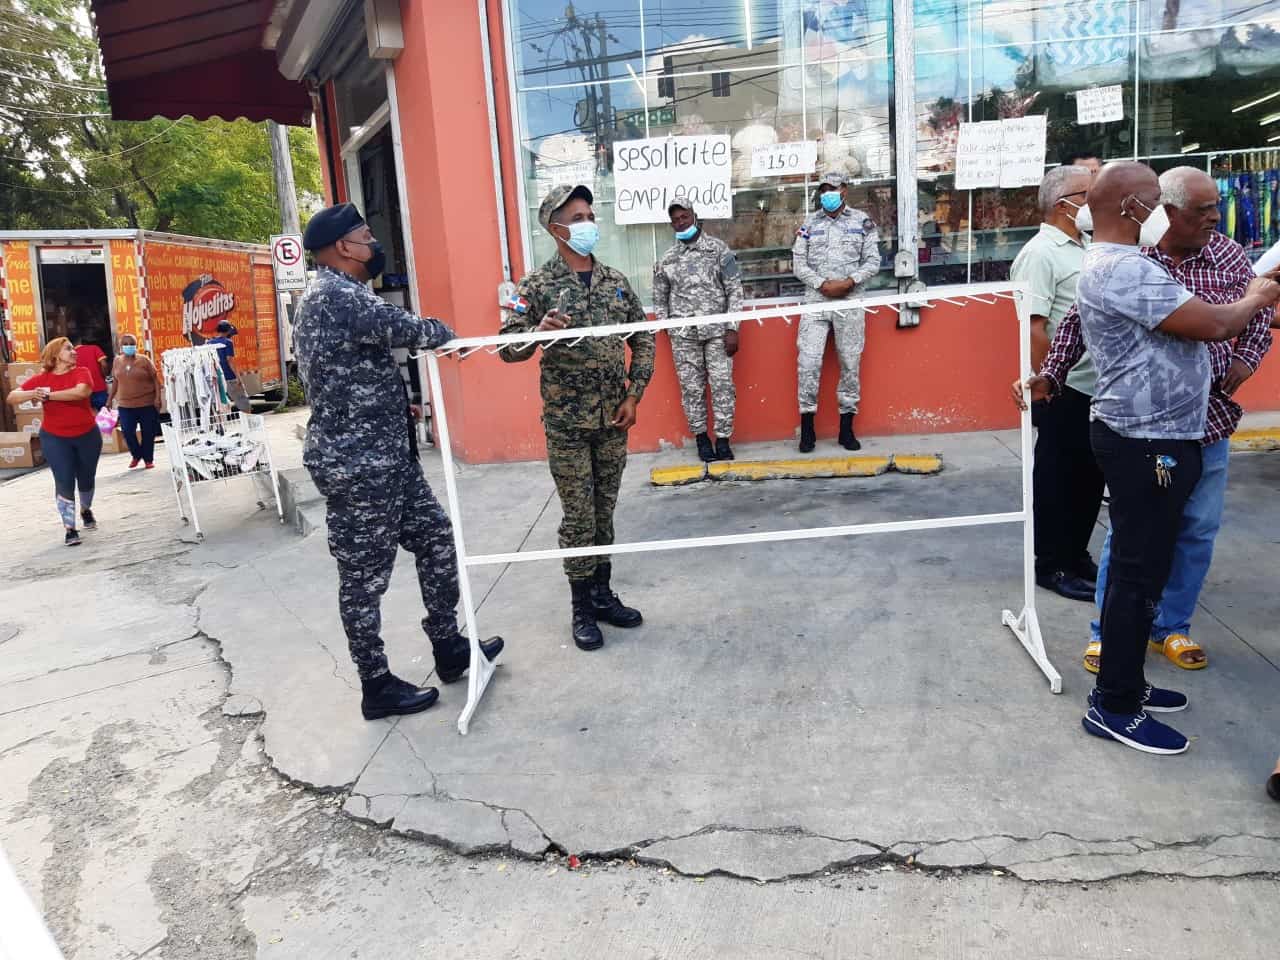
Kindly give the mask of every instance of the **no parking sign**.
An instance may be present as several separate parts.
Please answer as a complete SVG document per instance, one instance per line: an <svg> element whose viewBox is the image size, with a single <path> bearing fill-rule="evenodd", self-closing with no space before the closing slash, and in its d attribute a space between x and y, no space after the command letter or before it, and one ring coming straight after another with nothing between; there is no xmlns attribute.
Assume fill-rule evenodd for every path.
<svg viewBox="0 0 1280 960"><path fill-rule="evenodd" d="M276 288L280 292L301 290L305 288L306 280L305 262L301 235L291 234L289 235L273 235L270 242L271 256Z"/></svg>

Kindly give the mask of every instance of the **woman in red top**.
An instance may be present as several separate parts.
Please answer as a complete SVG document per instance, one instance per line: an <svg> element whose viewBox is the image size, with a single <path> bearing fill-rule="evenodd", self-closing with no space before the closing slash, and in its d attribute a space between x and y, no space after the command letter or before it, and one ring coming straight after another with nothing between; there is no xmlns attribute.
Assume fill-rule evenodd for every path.
<svg viewBox="0 0 1280 960"><path fill-rule="evenodd" d="M96 522L92 510L96 472L103 442L90 403L92 385L89 371L76 366L76 352L67 338L61 337L47 344L41 355L42 372L30 378L8 395L8 402L15 406L32 399L42 402L44 415L40 432L41 448L54 476L56 505L65 528L65 544L72 547L81 543L75 521L76 492L79 487L80 515L86 530L96 528Z"/></svg>
<svg viewBox="0 0 1280 960"><path fill-rule="evenodd" d="M96 343L88 342L81 334L78 338L74 349L77 367L87 370L91 377L90 383L91 387L90 406L95 413L106 405L108 397L108 386L105 379L107 360L105 353Z"/></svg>

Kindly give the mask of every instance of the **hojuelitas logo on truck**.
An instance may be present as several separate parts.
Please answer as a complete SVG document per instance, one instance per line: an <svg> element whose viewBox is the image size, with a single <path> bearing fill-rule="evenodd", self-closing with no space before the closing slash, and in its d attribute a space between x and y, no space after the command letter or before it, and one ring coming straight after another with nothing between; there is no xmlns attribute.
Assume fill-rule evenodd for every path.
<svg viewBox="0 0 1280 960"><path fill-rule="evenodd" d="M211 335L215 332L217 324L227 317L236 307L236 296L210 274L205 274L189 284L183 291L183 323L185 331L198 333L202 335Z"/></svg>

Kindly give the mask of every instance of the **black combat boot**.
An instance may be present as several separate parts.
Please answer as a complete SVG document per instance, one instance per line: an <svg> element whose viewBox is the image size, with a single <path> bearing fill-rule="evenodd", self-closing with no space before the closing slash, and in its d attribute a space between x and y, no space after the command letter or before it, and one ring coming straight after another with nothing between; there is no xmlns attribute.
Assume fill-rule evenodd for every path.
<svg viewBox="0 0 1280 960"><path fill-rule="evenodd" d="M603 636L596 622L596 617L592 602L593 582L588 580L570 581L572 596L572 630L574 643L580 650L589 651L600 649L604 644Z"/></svg>
<svg viewBox="0 0 1280 960"><path fill-rule="evenodd" d="M437 677L443 683L449 684L461 679L470 667L470 641L460 633L440 643L432 641ZM487 660L492 661L504 649L504 640L500 637L494 636L480 643L481 650Z"/></svg>
<svg viewBox="0 0 1280 960"><path fill-rule="evenodd" d="M696 435L695 439L697 446L698 454L701 460L708 462L715 460L716 456L711 441L705 431Z"/></svg>
<svg viewBox="0 0 1280 960"><path fill-rule="evenodd" d="M389 673L371 680L362 680L363 695L361 705L362 714L367 721L395 715L407 715L423 711L432 706L438 699L438 690L433 687L419 688Z"/></svg>
<svg viewBox="0 0 1280 960"><path fill-rule="evenodd" d="M729 442L728 438L720 437L715 440L715 460L734 460L735 457Z"/></svg>
<svg viewBox="0 0 1280 960"><path fill-rule="evenodd" d="M596 619L618 627L629 628L639 626L643 621L641 613L633 608L626 607L610 588L611 564L606 562L597 565L591 588L591 601Z"/></svg>
<svg viewBox="0 0 1280 960"><path fill-rule="evenodd" d="M811 452L815 449L816 441L816 434L814 421L815 413L801 413L801 429L799 447L799 451L803 453Z"/></svg>
<svg viewBox="0 0 1280 960"><path fill-rule="evenodd" d="M856 451L862 448L853 431L853 413L841 413L840 418L840 424L838 442L847 450Z"/></svg>

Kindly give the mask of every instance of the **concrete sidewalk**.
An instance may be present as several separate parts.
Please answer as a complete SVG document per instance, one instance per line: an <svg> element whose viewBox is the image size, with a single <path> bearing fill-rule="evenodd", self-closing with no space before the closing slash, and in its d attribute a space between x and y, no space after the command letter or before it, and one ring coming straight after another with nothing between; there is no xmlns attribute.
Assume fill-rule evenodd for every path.
<svg viewBox="0 0 1280 960"><path fill-rule="evenodd" d="M647 615L635 631L608 630L605 650L583 655L568 641L568 590L556 562L475 569L482 633L503 633L509 650L466 739L453 726L466 697L463 685L447 688L437 709L404 720L364 723L336 609L334 569L321 536L242 566L209 587L200 625L221 643L234 672L232 690L264 705L266 754L286 777L321 789L349 791L344 809L361 819L468 852L507 850L534 857L548 850L635 858L699 875L714 872L764 879L809 875L839 864L911 858L922 865L1000 868L1028 879L1094 879L1142 872L1218 876L1280 871L1280 814L1258 787L1277 749L1280 641L1271 554L1280 508L1261 492L1280 482L1280 458L1238 454L1223 537L1195 632L1212 658L1211 670L1191 675L1153 658L1151 680L1188 691L1193 707L1174 722L1197 740L1187 757L1155 759L1086 736L1079 725L1091 679L1079 666L1091 609L1036 591L1049 651L1065 678L1057 698L1000 620L1001 609L1021 607L1020 528L1009 526L652 554L618 559L615 587ZM618 537L630 540L1014 510L1020 498L1015 433L873 440L866 452L942 452L947 465L942 475L649 487L648 467L688 458L682 451L631 458L618 515ZM481 553L553 547L560 510L543 464L460 467L469 551ZM411 563L403 558L383 609L392 668L426 681L431 665ZM785 445L762 445L739 456L771 456ZM267 632L257 611L280 610Z"/></svg>
<svg viewBox="0 0 1280 960"><path fill-rule="evenodd" d="M0 842L70 960L350 960L414 956L772 960L777 957L1120 958L1143 952L1175 959L1258 955L1272 935L1280 810L1261 797L1276 728L1275 488L1280 458L1262 453L1235 456L1227 524L1196 628L1214 663L1196 676L1153 663L1152 676L1188 689L1194 708L1176 719L1199 738L1188 756L1160 761L1085 737L1077 725L1088 678L1079 667L1088 609L1039 592L1039 611L1068 692L1057 698L998 620L1001 607L1018 605L1018 532L1006 527L620 558L617 586L649 621L589 656L567 640L567 589L555 562L477 570L482 629L504 631L511 646L467 738L453 727L465 691L449 686L439 708L398 722L364 723L336 611L336 575L322 535L298 538L240 482L197 489L207 540L196 546L178 518L161 455L161 470L126 472L123 458L103 458L96 509L102 526L74 551L62 547L46 470L0 486ZM941 476L701 485L660 491L643 482L649 464L684 459L678 450L632 462L619 535L633 538L1013 508L1019 495L1014 445L1005 434L868 443L869 451L941 450L948 466ZM559 510L543 464L460 468L473 551L553 546ZM422 680L431 666L411 566L403 556L384 610L394 666ZM298 466L297 411L268 419L278 463ZM1105 877L1102 882L1045 885L1035 879Z"/></svg>

